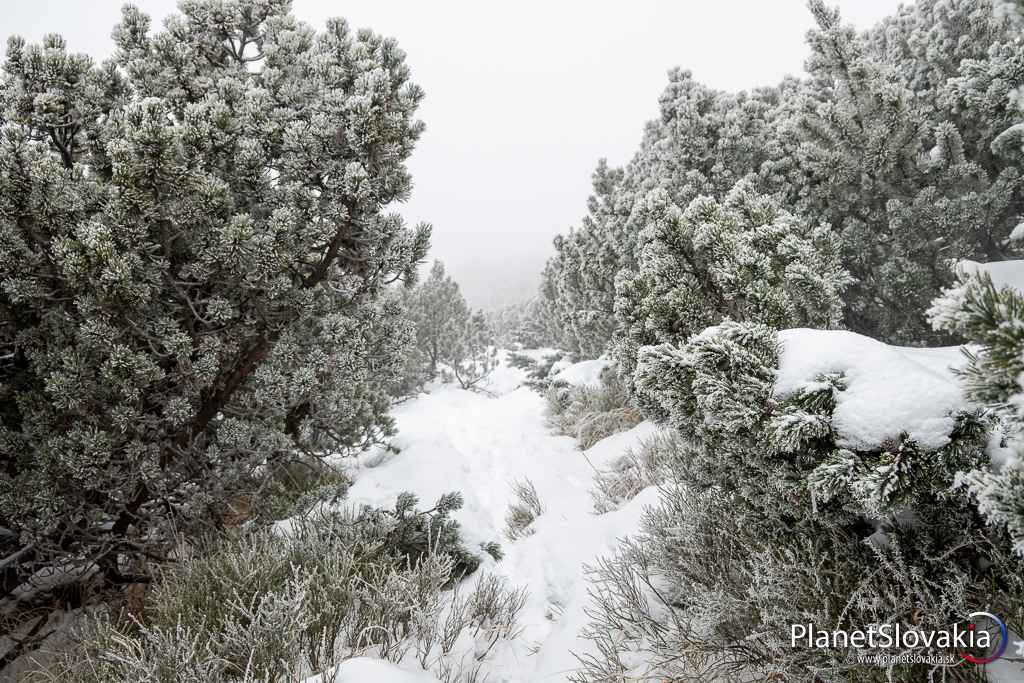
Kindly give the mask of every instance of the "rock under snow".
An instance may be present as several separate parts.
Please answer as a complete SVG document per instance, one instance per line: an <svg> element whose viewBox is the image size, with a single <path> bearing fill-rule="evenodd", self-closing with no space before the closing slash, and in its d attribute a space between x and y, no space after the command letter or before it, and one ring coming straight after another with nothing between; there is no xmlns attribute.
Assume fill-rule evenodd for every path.
<svg viewBox="0 0 1024 683"><path fill-rule="evenodd" d="M954 425L954 415L966 406L967 402L953 369L964 367L966 359L960 347L922 349L892 346L852 332L805 329L780 330L780 359L774 393L781 398L792 394L803 387L814 384L818 376L829 373L843 373L847 389L838 393L832 424L842 446L860 449L875 449L884 441L905 432L925 448L934 449L946 445Z"/></svg>

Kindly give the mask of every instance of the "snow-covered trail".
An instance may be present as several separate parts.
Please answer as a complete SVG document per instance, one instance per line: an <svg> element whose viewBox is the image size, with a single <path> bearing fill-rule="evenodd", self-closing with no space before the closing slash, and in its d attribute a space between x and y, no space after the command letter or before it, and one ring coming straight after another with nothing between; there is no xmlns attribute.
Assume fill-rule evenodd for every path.
<svg viewBox="0 0 1024 683"><path fill-rule="evenodd" d="M357 466L349 502L391 506L400 491L412 491L428 507L445 492L460 490L466 502L457 514L467 546L498 539L506 555L499 563L487 561L482 570L495 573L528 590L529 598L520 618L523 634L492 655L489 680L522 683L529 681L562 681L578 665L573 653L586 652L588 643L577 638L586 616L587 586L582 567L614 549L616 539L636 532L643 506L654 501L656 492L648 489L618 512L595 516L590 494L594 469L607 464L654 430L648 423L605 439L584 453L578 450L573 439L551 434L545 422L543 397L524 387L510 390L522 377L504 367L490 386L505 393L492 397L446 385L398 406L394 410L399 432L394 441L400 453L367 457ZM535 534L512 543L504 537L505 515L513 497L511 481L526 478L533 482L546 509L534 524Z"/></svg>

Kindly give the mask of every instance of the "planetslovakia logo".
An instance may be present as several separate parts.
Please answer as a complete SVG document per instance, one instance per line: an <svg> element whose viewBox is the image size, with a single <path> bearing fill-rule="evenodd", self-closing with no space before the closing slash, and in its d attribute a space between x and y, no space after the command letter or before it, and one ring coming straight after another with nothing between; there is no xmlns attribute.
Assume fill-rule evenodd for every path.
<svg viewBox="0 0 1024 683"><path fill-rule="evenodd" d="M965 660L972 663L982 665L991 663L1002 657L1006 650L1008 645L1008 634L1006 625L1001 618L991 613L980 611L969 614L970 621L969 628L973 630L976 626L975 621L981 618L988 619L999 628L999 635L998 642L987 657L977 657L969 653L961 653L961 657Z"/></svg>
<svg viewBox="0 0 1024 683"><path fill-rule="evenodd" d="M969 613L967 623L955 623L949 627L930 631L905 627L901 624L873 624L864 629L840 629L829 631L816 628L813 624L792 624L790 636L792 648L802 646L821 649L848 648L873 650L874 654L866 655L863 661L912 663L919 662L942 666L955 666L968 662L977 665L989 664L1001 658L1005 653L1009 644L1009 633L1005 622L997 615L984 611ZM1018 650L1024 656L1024 641L1017 641ZM894 648L896 652L886 653Z"/></svg>

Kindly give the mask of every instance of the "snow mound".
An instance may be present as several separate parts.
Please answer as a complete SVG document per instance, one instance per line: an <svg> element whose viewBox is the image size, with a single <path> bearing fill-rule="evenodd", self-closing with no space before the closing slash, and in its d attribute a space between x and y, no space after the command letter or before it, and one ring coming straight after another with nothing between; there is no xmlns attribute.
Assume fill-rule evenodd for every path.
<svg viewBox="0 0 1024 683"><path fill-rule="evenodd" d="M600 377L603 370L610 365L610 361L605 359L592 359L565 366L552 375L552 380L564 382L572 386L583 387L597 387L601 385Z"/></svg>
<svg viewBox="0 0 1024 683"><path fill-rule="evenodd" d="M981 263L968 260L958 262L958 269L969 276L978 273L988 273L996 289L1008 287L1024 292L1024 260L1015 260ZM1013 231L1021 230L1024 235L1024 222Z"/></svg>
<svg viewBox="0 0 1024 683"><path fill-rule="evenodd" d="M947 444L954 425L954 415L966 407L967 402L954 371L964 366L966 359L960 347L922 349L891 346L853 332L804 329L779 331L780 357L775 386L776 397L784 398L804 388L815 385L820 374L843 373L847 389L838 393L832 423L841 446L864 450L876 448L884 441L906 432L924 448L935 449Z"/></svg>
<svg viewBox="0 0 1024 683"><path fill-rule="evenodd" d="M520 387L528 375L524 369L514 367L509 364L509 352L501 349L498 353L498 364L484 380L481 384L481 388L492 394L500 396L511 392Z"/></svg>
<svg viewBox="0 0 1024 683"><path fill-rule="evenodd" d="M549 377L553 377L559 373L563 370L571 366L573 364L567 358L563 358L553 363L549 371Z"/></svg>
<svg viewBox="0 0 1024 683"><path fill-rule="evenodd" d="M540 362L553 355L565 353L554 347L539 347L541 348L529 349L521 349L514 352L518 354L529 357L535 361Z"/></svg>

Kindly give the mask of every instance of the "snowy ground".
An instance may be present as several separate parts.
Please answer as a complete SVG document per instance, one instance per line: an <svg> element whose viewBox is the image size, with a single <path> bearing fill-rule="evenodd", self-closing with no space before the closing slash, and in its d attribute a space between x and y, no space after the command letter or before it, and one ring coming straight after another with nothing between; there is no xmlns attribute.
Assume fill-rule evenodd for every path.
<svg viewBox="0 0 1024 683"><path fill-rule="evenodd" d="M648 422L604 440L582 453L572 438L552 435L545 424L543 398L520 384L524 374L503 365L492 378L488 389L499 395L492 397L444 384L396 407L398 454L367 456L358 464L348 502L384 506L393 505L397 493L407 490L419 495L423 505L431 505L444 492L461 490L466 504L457 514L468 546L495 539L501 542L506 555L501 562L488 561L482 569L506 577L510 583L528 588L529 599L519 618L523 635L491 654L488 680L495 683L562 682L577 665L574 655L588 650L588 643L579 639L588 594L582 566L611 551L617 539L637 531L642 508L656 500L656 490L646 490L621 510L596 517L590 496L594 468L607 464L655 430ZM547 511L533 523L537 533L513 543L504 538L505 514L513 497L511 481L526 478L533 482ZM335 681L349 681L351 667L381 667L371 678L385 682L387 665L363 662L344 665ZM430 677L404 679L399 674L392 680L429 681Z"/></svg>
<svg viewBox="0 0 1024 683"><path fill-rule="evenodd" d="M544 398L521 384L525 373L502 364L490 379L487 394L466 391L452 385L440 385L394 408L399 433L393 442L399 453L371 453L350 464L355 479L347 502L389 507L401 491L417 493L424 508L433 504L444 492L461 491L466 503L456 514L467 546L498 539L506 555L499 563L487 557L480 571L497 574L530 593L520 617L521 635L492 650L484 670L491 683L541 683L565 681L578 664L576 656L590 651L590 643L580 639L588 597L584 566L613 550L617 539L636 533L644 507L655 504L658 491L649 487L618 511L595 516L590 495L595 469L602 469L656 430L650 422L604 439L587 451L579 451L573 438L553 435L546 424ZM850 333L791 329L780 334L783 352L776 393L788 394L826 372L844 372L848 384L843 396L853 417L868 414L872 420L847 420L848 438L873 441L887 436L891 420L870 406L870 398L889 391L881 405L899 416L898 428L920 430L919 436L945 437L950 406L963 400L950 368L962 364L962 355L957 348L924 350L890 347ZM376 660L360 658L343 662L331 682L436 683L413 662L400 668ZM547 511L532 524L535 534L513 542L504 537L505 515L513 499L512 481L532 480ZM560 378L574 385L594 383L606 361L590 361L555 369ZM1022 671L1002 660L988 670L990 681L1024 681Z"/></svg>

